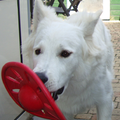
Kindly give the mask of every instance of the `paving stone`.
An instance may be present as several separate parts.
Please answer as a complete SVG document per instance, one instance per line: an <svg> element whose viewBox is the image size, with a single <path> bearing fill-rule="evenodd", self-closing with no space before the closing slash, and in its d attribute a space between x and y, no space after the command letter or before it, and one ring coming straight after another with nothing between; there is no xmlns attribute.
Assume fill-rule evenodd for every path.
<svg viewBox="0 0 120 120"><path fill-rule="evenodd" d="M115 101L116 102L120 102L120 97L117 97Z"/></svg>
<svg viewBox="0 0 120 120"><path fill-rule="evenodd" d="M118 107L116 108L120 109L120 103L118 103Z"/></svg>
<svg viewBox="0 0 120 120"><path fill-rule="evenodd" d="M112 116L112 120L120 120L120 116Z"/></svg>
<svg viewBox="0 0 120 120"><path fill-rule="evenodd" d="M113 84L116 83L119 83L119 81L120 80L116 79L112 81ZM116 85L117 84L115 84L115 85Z"/></svg>
<svg viewBox="0 0 120 120"><path fill-rule="evenodd" d="M75 119L84 119L88 120L91 119L92 115L90 114L77 114L75 117Z"/></svg>
<svg viewBox="0 0 120 120"><path fill-rule="evenodd" d="M120 109L114 109L112 114L115 115L120 116Z"/></svg>
<svg viewBox="0 0 120 120"><path fill-rule="evenodd" d="M116 73L114 74L120 76L120 72L118 72Z"/></svg>
<svg viewBox="0 0 120 120"><path fill-rule="evenodd" d="M115 92L119 92L120 90L120 88L114 88L113 91Z"/></svg>
<svg viewBox="0 0 120 120"><path fill-rule="evenodd" d="M112 87L115 89L116 88L120 89L120 84L118 83L119 84L114 84L113 82Z"/></svg>
<svg viewBox="0 0 120 120"><path fill-rule="evenodd" d="M114 95L112 100L115 101L116 97Z"/></svg>
<svg viewBox="0 0 120 120"><path fill-rule="evenodd" d="M114 92L114 96L116 97L120 97L120 91L118 92Z"/></svg>
<svg viewBox="0 0 120 120"><path fill-rule="evenodd" d="M118 76L115 78L120 79L120 76Z"/></svg>
<svg viewBox="0 0 120 120"><path fill-rule="evenodd" d="M89 112L89 113L94 114L96 114L96 108L91 108Z"/></svg>
<svg viewBox="0 0 120 120"><path fill-rule="evenodd" d="M114 102L114 109L118 108L118 102Z"/></svg>
<svg viewBox="0 0 120 120"><path fill-rule="evenodd" d="M95 115L94 114L91 120L97 120L97 116Z"/></svg>

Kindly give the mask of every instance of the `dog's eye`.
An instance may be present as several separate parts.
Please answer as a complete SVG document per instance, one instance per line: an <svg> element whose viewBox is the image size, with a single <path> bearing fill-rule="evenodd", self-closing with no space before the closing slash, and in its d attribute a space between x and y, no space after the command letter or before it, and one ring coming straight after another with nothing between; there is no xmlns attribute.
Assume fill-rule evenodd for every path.
<svg viewBox="0 0 120 120"><path fill-rule="evenodd" d="M36 49L35 52L36 55L38 55L42 52L41 51L40 49Z"/></svg>
<svg viewBox="0 0 120 120"><path fill-rule="evenodd" d="M65 50L61 52L60 56L65 58L70 56L72 53L73 52L69 52Z"/></svg>

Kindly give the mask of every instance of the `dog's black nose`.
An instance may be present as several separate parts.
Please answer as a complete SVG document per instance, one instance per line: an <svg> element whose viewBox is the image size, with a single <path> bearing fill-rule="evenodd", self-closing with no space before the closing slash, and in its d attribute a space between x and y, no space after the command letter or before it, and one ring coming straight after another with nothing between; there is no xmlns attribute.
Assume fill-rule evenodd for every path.
<svg viewBox="0 0 120 120"><path fill-rule="evenodd" d="M45 83L49 80L48 79L44 73L35 72L40 79L41 79L43 83Z"/></svg>

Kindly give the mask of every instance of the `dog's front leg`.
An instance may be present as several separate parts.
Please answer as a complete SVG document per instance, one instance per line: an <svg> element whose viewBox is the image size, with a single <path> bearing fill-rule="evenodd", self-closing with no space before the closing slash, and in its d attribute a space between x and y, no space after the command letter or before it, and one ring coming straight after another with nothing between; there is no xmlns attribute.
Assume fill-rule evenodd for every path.
<svg viewBox="0 0 120 120"><path fill-rule="evenodd" d="M96 106L97 108L97 120L111 120L112 115L113 105L112 101L108 101L108 102L100 104Z"/></svg>

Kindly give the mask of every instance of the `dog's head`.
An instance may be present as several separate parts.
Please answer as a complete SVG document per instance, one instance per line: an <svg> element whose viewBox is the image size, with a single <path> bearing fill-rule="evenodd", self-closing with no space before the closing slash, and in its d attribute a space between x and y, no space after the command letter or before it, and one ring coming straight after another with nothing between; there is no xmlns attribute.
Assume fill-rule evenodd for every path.
<svg viewBox="0 0 120 120"><path fill-rule="evenodd" d="M73 76L74 78L74 72L78 69L76 68L81 67L79 63L85 60L88 53L88 46L86 41L87 39L91 39L95 26L98 20L101 13L100 11L96 13L86 13L88 12L77 13L76 15L70 16L68 19L64 20L60 19L62 18L58 18L53 9L49 7L44 6L40 0L36 0L35 4L34 13L33 27L33 31L31 35L25 43L23 53L25 52L26 55L30 65L33 70L41 79L44 83L47 88L50 92L54 92L57 91L57 94L61 94L63 92L64 88L66 88L69 83L69 81ZM55 100L58 97L56 96Z"/></svg>

